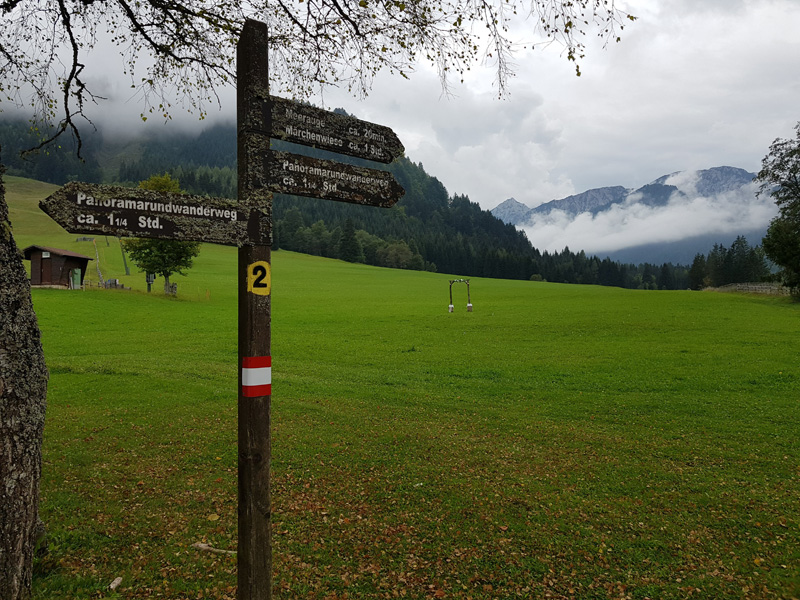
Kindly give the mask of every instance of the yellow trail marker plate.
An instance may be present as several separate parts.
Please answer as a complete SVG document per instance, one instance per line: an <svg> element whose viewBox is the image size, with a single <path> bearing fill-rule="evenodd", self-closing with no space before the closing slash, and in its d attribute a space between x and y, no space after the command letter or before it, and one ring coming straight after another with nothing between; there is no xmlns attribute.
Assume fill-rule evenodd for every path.
<svg viewBox="0 0 800 600"><path fill-rule="evenodd" d="M259 295L269 296L271 292L271 267L269 263L265 261L258 261L248 265L247 270L247 291Z"/></svg>

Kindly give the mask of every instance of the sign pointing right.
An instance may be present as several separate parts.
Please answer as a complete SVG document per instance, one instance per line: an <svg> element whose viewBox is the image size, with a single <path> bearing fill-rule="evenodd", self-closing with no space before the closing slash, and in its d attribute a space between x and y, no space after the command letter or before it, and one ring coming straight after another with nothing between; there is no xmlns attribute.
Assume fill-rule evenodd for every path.
<svg viewBox="0 0 800 600"><path fill-rule="evenodd" d="M266 188L275 193L303 196L387 208L393 206L406 192L398 183L390 172L351 165L330 160L320 159L285 152L269 150L265 158Z"/></svg>
<svg viewBox="0 0 800 600"><path fill-rule="evenodd" d="M307 146L315 147L338 153L388 164L404 154L404 147L393 130L386 126L372 123L348 116L274 96L269 96L272 124L271 137Z"/></svg>

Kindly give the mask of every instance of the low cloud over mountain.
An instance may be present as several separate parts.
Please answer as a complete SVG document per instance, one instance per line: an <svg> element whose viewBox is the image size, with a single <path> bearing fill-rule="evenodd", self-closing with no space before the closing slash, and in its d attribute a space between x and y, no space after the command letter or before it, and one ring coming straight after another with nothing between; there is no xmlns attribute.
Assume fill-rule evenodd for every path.
<svg viewBox="0 0 800 600"><path fill-rule="evenodd" d="M756 197L757 186L753 181L754 174L734 167L718 167L699 171L685 171L663 176L638 189L632 190L619 186L595 189L530 209L510 198L491 211L495 216L524 230L535 247L552 252L568 247L573 251L584 250L587 254L608 255L619 260L648 261L657 259L686 263L697 252L706 253L715 242L724 243L738 235L750 235L752 244L758 244L770 221L777 213L777 208L768 196Z"/></svg>

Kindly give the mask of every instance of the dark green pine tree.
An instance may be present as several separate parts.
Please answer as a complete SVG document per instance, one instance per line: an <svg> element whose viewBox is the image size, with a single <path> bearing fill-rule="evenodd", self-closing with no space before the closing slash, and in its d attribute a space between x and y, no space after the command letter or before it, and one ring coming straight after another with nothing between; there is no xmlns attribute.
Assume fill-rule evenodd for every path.
<svg viewBox="0 0 800 600"><path fill-rule="evenodd" d="M695 255L695 256L689 272L689 285L692 290L701 290L706 286L707 272L706 258L703 254L699 253Z"/></svg>
<svg viewBox="0 0 800 600"><path fill-rule="evenodd" d="M712 249L709 253L706 260L706 266L710 285L714 287L719 287L725 284L725 265L727 257L727 249L721 244L715 243Z"/></svg>
<svg viewBox="0 0 800 600"><path fill-rule="evenodd" d="M339 243L339 259L349 262L363 262L362 248L356 236L355 228L352 219L348 218L345 222Z"/></svg>

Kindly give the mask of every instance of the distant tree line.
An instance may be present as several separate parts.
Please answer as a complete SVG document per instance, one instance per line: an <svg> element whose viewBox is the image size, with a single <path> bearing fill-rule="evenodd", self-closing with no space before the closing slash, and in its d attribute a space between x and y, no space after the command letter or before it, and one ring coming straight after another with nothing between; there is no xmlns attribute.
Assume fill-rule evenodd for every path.
<svg viewBox="0 0 800 600"><path fill-rule="evenodd" d="M540 274L532 276L532 279L555 282L599 285L648 290L667 290L686 289L688 284L688 267L668 263L658 264L642 263L637 265L616 262L607 257L602 259L596 256L589 256L583 251L575 253L566 248L561 252L552 253L544 252L538 262Z"/></svg>
<svg viewBox="0 0 800 600"><path fill-rule="evenodd" d="M235 198L237 193L236 142L235 126L216 125L202 131L198 136L193 137L186 135L159 137L146 141L139 153L121 161L117 173L111 175L118 183L134 185L156 174L166 173L180 182L181 189L188 193L209 196Z"/></svg>
<svg viewBox="0 0 800 600"><path fill-rule="evenodd" d="M0 139L2 146L2 161L9 175L24 177L55 184L63 184L69 181L82 181L90 183L102 182L103 172L93 152L86 153L83 161L76 157L76 141L68 136L62 136L58 146L22 156L22 152L38 145L40 141L52 135L54 129L41 130L34 128L25 119L8 119L0 120ZM94 151L102 145L102 135L97 131L87 131L84 142Z"/></svg>
<svg viewBox="0 0 800 600"><path fill-rule="evenodd" d="M275 195L273 209L274 247L377 266L442 272L456 275L600 285L649 290L696 289L741 281L758 281L769 272L760 247L751 248L742 237L729 249L716 245L707 256L697 255L691 267L673 264L626 264L565 249L559 252L541 252L532 246L525 233L503 222L463 195L449 195L443 184L425 171L424 166L403 158L387 166L407 192L394 208L387 210L335 202L281 195ZM40 155L13 173L59 184L69 180L104 181L133 185L154 175L169 174L187 193L236 198L236 133L233 125L218 125L205 130L197 136L174 135L133 144L125 158L103 172L95 158L104 141L99 133L84 142L85 171L80 171L70 158L56 155ZM330 158L330 153L274 142L275 147ZM0 133L14 131L18 138L25 132L25 123L12 127L0 121ZM364 161L339 156L335 159L365 165ZM22 147L26 142L23 135L15 147Z"/></svg>
<svg viewBox="0 0 800 600"><path fill-rule="evenodd" d="M159 160L148 157L133 161L121 161L118 172L117 183L124 185L130 185L139 180L143 181L154 175L165 174L180 182L181 188L190 194L205 195L213 197L220 197L235 198L237 193L237 171L230 167L210 167L206 165L198 166L192 163L159 168Z"/></svg>
<svg viewBox="0 0 800 600"><path fill-rule="evenodd" d="M750 246L744 236L738 236L729 249L720 244L715 244L708 255L696 254L689 270L689 288L697 290L707 287L718 287L730 284L761 281L770 278L770 268L762 246Z"/></svg>
<svg viewBox="0 0 800 600"><path fill-rule="evenodd" d="M385 240L362 229L357 230L351 218L346 220L344 226L329 230L322 219L306 227L301 211L296 208L291 208L285 212L284 218L275 222L275 231L273 249L284 249L321 256L383 267L418 270L436 271L436 265L423 258L416 243L413 239L408 242L401 239Z"/></svg>

